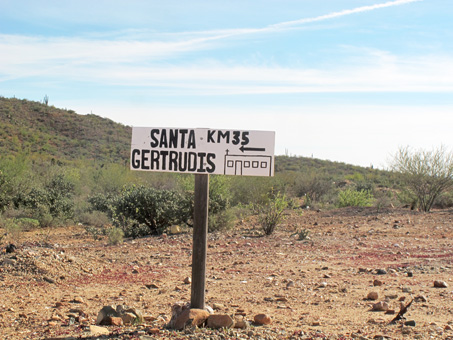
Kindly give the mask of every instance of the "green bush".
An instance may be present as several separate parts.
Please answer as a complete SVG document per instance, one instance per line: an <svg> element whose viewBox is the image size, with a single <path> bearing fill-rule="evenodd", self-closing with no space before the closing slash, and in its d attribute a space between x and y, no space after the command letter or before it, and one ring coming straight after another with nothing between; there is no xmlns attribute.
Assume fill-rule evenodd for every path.
<svg viewBox="0 0 453 340"><path fill-rule="evenodd" d="M127 237L138 237L153 234L161 234L166 228L176 224L187 224L192 215L193 206L192 202L193 198L192 195L182 194L176 191L168 190L159 190L143 186L131 186L124 189L120 195L112 197L101 195L97 195L90 197L89 201L94 209L106 212L112 220L115 226L122 228Z"/></svg>
<svg viewBox="0 0 453 340"><path fill-rule="evenodd" d="M122 243L123 241L124 233L122 229L120 228L114 227L110 229L109 228L108 235L109 244L113 245L117 245Z"/></svg>
<svg viewBox="0 0 453 340"><path fill-rule="evenodd" d="M255 211L257 212L258 216L259 223L261 224L263 230L266 235L271 235L274 231L278 224L282 222L284 218L283 214L288 205L288 201L285 195L281 195L279 191L276 195L271 195L264 204L255 205Z"/></svg>
<svg viewBox="0 0 453 340"><path fill-rule="evenodd" d="M40 222L36 219L24 217L16 219L17 223L21 226L23 230L27 230L27 231L35 229L39 227L40 226Z"/></svg>
<svg viewBox="0 0 453 340"><path fill-rule="evenodd" d="M92 211L90 212L84 212L78 217L78 221L83 224L85 225L94 227L99 228L103 227L108 224L110 222L106 212L100 211Z"/></svg>
<svg viewBox="0 0 453 340"><path fill-rule="evenodd" d="M98 240L102 239L106 234L106 230L105 228L92 226L90 225L85 228L85 230L95 241Z"/></svg>
<svg viewBox="0 0 453 340"><path fill-rule="evenodd" d="M32 210L35 215L34 217L39 220L42 227L60 225L73 218L73 211L74 203L73 199L74 185L66 179L63 174L57 174L50 179L43 187L34 187L26 194L21 196L18 200L19 205Z"/></svg>
<svg viewBox="0 0 453 340"><path fill-rule="evenodd" d="M309 239L310 230L304 228L302 229L297 231L298 239L299 240L305 240Z"/></svg>
<svg viewBox="0 0 453 340"><path fill-rule="evenodd" d="M374 198L370 191L364 190L359 191L348 188L348 189L340 191L338 195L337 207L341 208L344 207L364 207L373 206Z"/></svg>
<svg viewBox="0 0 453 340"><path fill-rule="evenodd" d="M451 191L443 193L435 200L434 207L440 209L444 209L453 207L453 191Z"/></svg>
<svg viewBox="0 0 453 340"><path fill-rule="evenodd" d="M293 189L294 193L299 197L305 197L305 206L311 206L313 202L321 202L324 197L331 191L333 187L332 180L325 174L312 172L307 174L300 174L296 177L295 182Z"/></svg>
<svg viewBox="0 0 453 340"><path fill-rule="evenodd" d="M235 217L234 212L230 209L226 210L224 210L219 212L215 214L209 215L208 222L208 231L211 232L221 231L225 230L229 230L233 228L235 223Z"/></svg>
<svg viewBox="0 0 453 340"><path fill-rule="evenodd" d="M209 215L216 214L223 211L227 210L230 206L230 202L232 197L231 184L231 177L227 176L217 175L210 175L209 180ZM178 180L179 178L179 184L183 191L189 195L194 192L194 176L179 175ZM193 206L192 209L191 214L193 211Z"/></svg>
<svg viewBox="0 0 453 340"><path fill-rule="evenodd" d="M4 211L8 206L10 204L9 185L8 181L5 174L0 170L0 213Z"/></svg>

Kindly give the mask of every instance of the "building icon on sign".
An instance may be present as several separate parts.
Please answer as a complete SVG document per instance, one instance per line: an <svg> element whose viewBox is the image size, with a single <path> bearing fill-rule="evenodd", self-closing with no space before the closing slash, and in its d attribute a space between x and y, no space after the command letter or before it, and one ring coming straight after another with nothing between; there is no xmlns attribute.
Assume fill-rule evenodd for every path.
<svg viewBox="0 0 453 340"><path fill-rule="evenodd" d="M272 176L273 162L273 157L266 155L258 155L228 154L228 149L225 155L224 166L224 174L227 175L257 176Z"/></svg>

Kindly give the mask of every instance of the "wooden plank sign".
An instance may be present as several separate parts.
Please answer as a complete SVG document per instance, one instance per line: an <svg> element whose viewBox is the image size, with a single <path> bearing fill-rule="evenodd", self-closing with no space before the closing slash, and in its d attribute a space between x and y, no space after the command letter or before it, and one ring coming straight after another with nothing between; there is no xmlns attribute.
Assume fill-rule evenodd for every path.
<svg viewBox="0 0 453 340"><path fill-rule="evenodd" d="M274 176L274 160L275 132L268 131L221 130L202 128L193 129L177 128L133 127L131 149L131 170L205 174L214 174L252 176Z"/></svg>

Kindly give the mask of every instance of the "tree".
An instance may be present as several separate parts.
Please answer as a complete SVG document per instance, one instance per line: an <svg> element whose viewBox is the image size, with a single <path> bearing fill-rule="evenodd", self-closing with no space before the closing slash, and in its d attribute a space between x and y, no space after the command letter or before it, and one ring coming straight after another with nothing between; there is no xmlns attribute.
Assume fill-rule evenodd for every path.
<svg viewBox="0 0 453 340"><path fill-rule="evenodd" d="M408 147L400 148L393 158L391 165L392 170L396 171L402 174L403 181L407 188L417 199L418 210L429 212L438 196L453 187L453 153L448 151L444 146L429 151L423 150L413 150Z"/></svg>

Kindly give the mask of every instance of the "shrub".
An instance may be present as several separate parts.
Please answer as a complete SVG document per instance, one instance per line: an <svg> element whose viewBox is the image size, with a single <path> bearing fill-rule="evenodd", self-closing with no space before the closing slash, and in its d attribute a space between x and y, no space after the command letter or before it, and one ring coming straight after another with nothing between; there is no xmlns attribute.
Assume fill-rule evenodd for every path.
<svg viewBox="0 0 453 340"><path fill-rule="evenodd" d="M108 224L109 224L109 219L106 213L107 212L99 211L94 211L90 212L85 212L80 215L78 219L79 222L85 225L99 228L103 227Z"/></svg>
<svg viewBox="0 0 453 340"><path fill-rule="evenodd" d="M119 196L110 197L99 194L89 198L89 201L93 208L104 212L108 214L115 226L122 228L127 237L138 237L153 234L159 234L172 225L177 224L187 223L192 216L193 206L193 200L192 195L184 194L171 190L159 190L143 186L132 186L124 189Z"/></svg>
<svg viewBox="0 0 453 340"><path fill-rule="evenodd" d="M235 220L235 216L232 210L228 209L229 210L224 210L219 212L216 214L209 215L208 222L208 231L211 232L227 230L232 229L234 226Z"/></svg>
<svg viewBox="0 0 453 340"><path fill-rule="evenodd" d="M374 200L373 196L369 191L365 190L356 191L348 188L339 192L338 197L337 206L341 208L344 207L365 207L372 206Z"/></svg>
<svg viewBox="0 0 453 340"><path fill-rule="evenodd" d="M451 192L446 192L440 195L437 199L434 205L434 207L441 209L444 209L453 207L453 191L449 191Z"/></svg>
<svg viewBox="0 0 453 340"><path fill-rule="evenodd" d="M95 241L98 240L102 239L103 235L104 237L106 233L106 230L103 228L101 228L93 226L87 226L85 229L86 232L92 236Z"/></svg>
<svg viewBox="0 0 453 340"><path fill-rule="evenodd" d="M298 238L298 240L305 240L309 239L309 235L310 231L307 229L304 228L302 229L297 232Z"/></svg>
<svg viewBox="0 0 453 340"><path fill-rule="evenodd" d="M9 188L9 184L5 174L0 170L0 213L4 211L8 206L10 202Z"/></svg>
<svg viewBox="0 0 453 340"><path fill-rule="evenodd" d="M74 185L70 182L61 174L57 174L50 179L42 188L38 187L33 187L27 194L23 195L18 199L18 203L26 208L33 209L36 214L36 218L39 220L42 227L46 227L61 224L69 219L73 218L73 211L74 203L72 199L73 197Z"/></svg>
<svg viewBox="0 0 453 340"><path fill-rule="evenodd" d="M266 235L271 235L274 231L278 224L282 222L284 218L283 214L288 205L288 201L285 195L281 195L279 191L276 195L272 195L268 198L266 203L259 205L254 206L257 213L259 222L261 225L263 230Z"/></svg>
<svg viewBox="0 0 453 340"><path fill-rule="evenodd" d="M413 195L417 197L417 205L419 210L427 212L431 209L436 200L442 193L446 192L453 187L453 152L448 152L442 145L440 148L430 151L421 150L413 151L407 147L400 149L394 157L391 166L393 170L401 174L406 188L411 191Z"/></svg>
<svg viewBox="0 0 453 340"><path fill-rule="evenodd" d="M294 187L295 194L300 197L305 197L306 200L305 205L309 206L314 202L319 202L331 191L333 186L332 181L327 175L314 173L310 173L308 174L300 174L296 179Z"/></svg>
<svg viewBox="0 0 453 340"><path fill-rule="evenodd" d="M122 243L123 241L124 233L122 229L121 228L113 227L108 232L108 236L109 244L113 245L117 245Z"/></svg>
<svg viewBox="0 0 453 340"><path fill-rule="evenodd" d="M35 229L39 227L40 225L39 221L36 219L24 217L20 218L19 218L16 220L18 224L22 227L22 229L27 231Z"/></svg>
<svg viewBox="0 0 453 340"><path fill-rule="evenodd" d="M208 206L210 216L226 210L230 207L230 203L232 195L231 188L231 177L228 176L210 175L209 180L209 208ZM186 195L191 195L194 191L194 176L179 175L179 183L182 188L186 193ZM193 207L192 209L191 214L193 211Z"/></svg>
<svg viewBox="0 0 453 340"><path fill-rule="evenodd" d="M7 218L3 216L0 216L0 228L4 229L6 232L4 236L9 235L10 239L16 241L20 238L21 235L23 230L22 226L18 223L16 219L12 218ZM4 237L0 237L0 239L2 238Z"/></svg>

